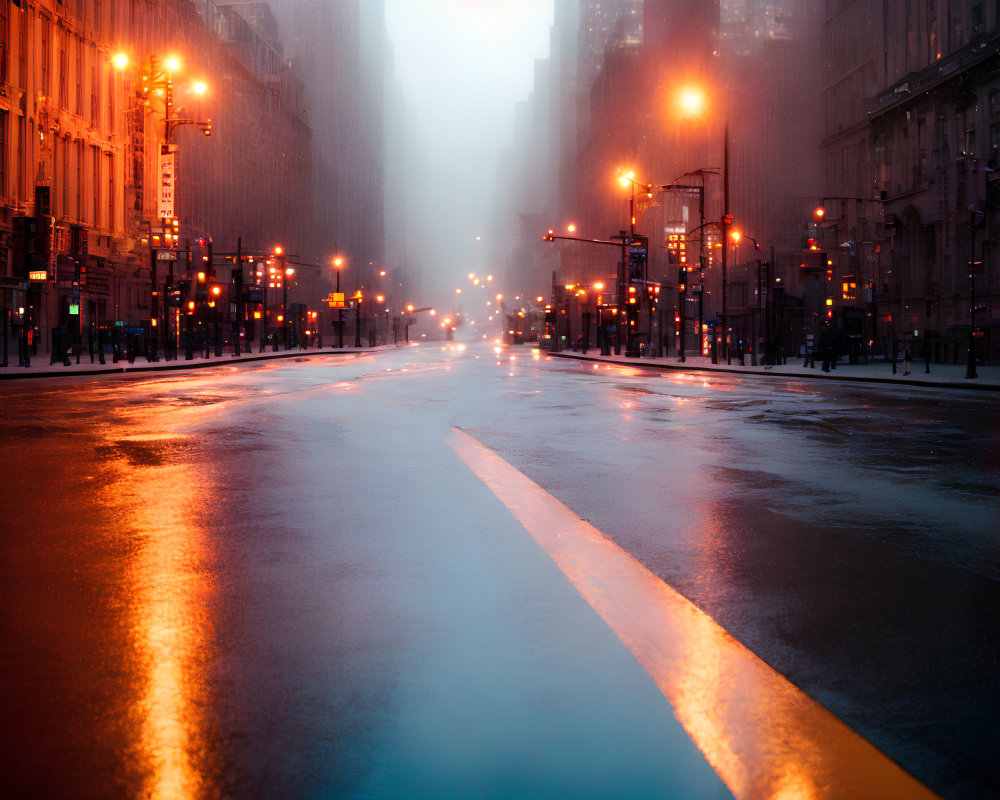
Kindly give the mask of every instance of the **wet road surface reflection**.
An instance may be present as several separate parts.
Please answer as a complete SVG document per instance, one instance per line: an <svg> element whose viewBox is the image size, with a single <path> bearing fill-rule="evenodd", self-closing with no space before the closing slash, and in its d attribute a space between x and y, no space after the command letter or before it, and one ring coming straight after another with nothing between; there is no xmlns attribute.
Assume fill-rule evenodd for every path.
<svg viewBox="0 0 1000 800"><path fill-rule="evenodd" d="M669 796L664 752L674 747L676 722L654 683L544 554L444 443L455 426L466 430L611 538L774 668L946 798L983 797L998 744L990 716L1000 702L995 683L999 562L993 521L1000 469L995 402L958 393L878 390L584 367L501 353L420 348L376 357L324 359L37 386L0 385L0 631L4 794L16 797L256 797ZM722 741L704 694L687 704L710 740ZM794 797L807 779L791 770L785 789ZM709 780L688 796L725 797Z"/></svg>

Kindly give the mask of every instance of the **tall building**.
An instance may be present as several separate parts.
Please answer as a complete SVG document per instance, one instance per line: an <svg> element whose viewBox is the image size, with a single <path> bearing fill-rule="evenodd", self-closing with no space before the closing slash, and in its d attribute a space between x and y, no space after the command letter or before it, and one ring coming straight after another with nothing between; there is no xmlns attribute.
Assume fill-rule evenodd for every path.
<svg viewBox="0 0 1000 800"><path fill-rule="evenodd" d="M385 265L385 99L391 53L385 24L384 7L382 0L276 0L275 5L284 35L286 51L306 83L306 99L314 129L323 133L314 139L313 206L315 210L309 250L323 264L337 252L349 262L352 285L372 287L375 278Z"/></svg>
<svg viewBox="0 0 1000 800"><path fill-rule="evenodd" d="M87 350L94 343L91 334L125 332L135 340L161 338L165 316L162 292L165 276L187 276L195 269L196 239L212 240L217 251L234 248L239 236L248 249L281 240L289 249L297 246L309 215L308 194L301 189L309 172L310 130L305 120L301 84L273 46L237 14L208 0L193 3L168 0L151 3L43 0L37 3L0 3L0 311L7 358L15 357L18 344L42 354L70 345Z"/></svg>
<svg viewBox="0 0 1000 800"><path fill-rule="evenodd" d="M825 215L817 235L830 260L828 299L832 301L833 321L841 331L885 353L911 347L918 356L927 352L934 360L967 361L971 341L982 358L996 359L1000 353L1000 267L996 246L1000 228L997 165L1000 145L1000 9L996 4L857 0L840 3L823 24L824 85L823 90L824 125Z"/></svg>

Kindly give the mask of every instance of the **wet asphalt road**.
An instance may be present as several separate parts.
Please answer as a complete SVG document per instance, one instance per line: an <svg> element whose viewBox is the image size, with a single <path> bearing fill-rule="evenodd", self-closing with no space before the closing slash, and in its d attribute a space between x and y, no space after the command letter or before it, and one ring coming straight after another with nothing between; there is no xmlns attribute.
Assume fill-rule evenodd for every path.
<svg viewBox="0 0 1000 800"><path fill-rule="evenodd" d="M668 737L634 666L608 643L602 626L559 590L525 598L523 586L547 585L547 567L530 546L501 538L503 525L440 444L452 426L468 431L625 548L762 658L945 798L993 797L999 752L1000 552L996 522L1000 481L1000 408L992 395L644 371L508 355L421 347L360 359L315 358L163 375L0 385L0 599L3 795L14 797L316 797L443 796L474 788L483 796L606 796L608 786L627 787L626 796L654 796L664 777L641 743ZM594 740L585 733L596 717L620 725ZM504 686L537 686L537 696L523 698ZM429 743L436 739L452 748L447 759Z"/></svg>

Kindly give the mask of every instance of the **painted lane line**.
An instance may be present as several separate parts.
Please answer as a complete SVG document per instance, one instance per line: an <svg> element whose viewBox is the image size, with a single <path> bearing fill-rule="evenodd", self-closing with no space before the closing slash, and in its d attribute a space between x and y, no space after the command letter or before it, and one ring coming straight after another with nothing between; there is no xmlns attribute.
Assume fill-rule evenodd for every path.
<svg viewBox="0 0 1000 800"><path fill-rule="evenodd" d="M938 797L899 766L747 649L704 613L604 535L478 440L456 428L448 443L543 548L648 673L673 708L677 719L731 792L741 800L753 798L811 799L827 798L924 800Z"/></svg>

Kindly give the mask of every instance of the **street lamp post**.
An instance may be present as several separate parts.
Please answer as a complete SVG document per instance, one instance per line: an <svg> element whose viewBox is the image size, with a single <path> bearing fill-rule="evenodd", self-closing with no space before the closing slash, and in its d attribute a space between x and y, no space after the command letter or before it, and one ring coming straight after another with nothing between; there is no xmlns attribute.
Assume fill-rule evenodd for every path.
<svg viewBox="0 0 1000 800"><path fill-rule="evenodd" d="M290 346L289 339L289 318L287 298L288 296L288 284L295 273L294 267L286 267L281 275L282 281L282 312L283 334L284 349L288 350Z"/></svg>
<svg viewBox="0 0 1000 800"><path fill-rule="evenodd" d="M356 315L355 338L354 348L361 349L361 318L363 297L360 290L359 290L356 297Z"/></svg>
<svg viewBox="0 0 1000 800"><path fill-rule="evenodd" d="M724 125L723 174L723 235L721 261L722 295L720 322L726 354L726 363L731 365L731 354L729 345L728 318L728 245L726 233L726 228L732 221L729 209L729 148L728 119Z"/></svg>
<svg viewBox="0 0 1000 800"><path fill-rule="evenodd" d="M704 212L705 200L705 174L717 174L717 170L698 169L686 173L673 182L660 187L661 191L674 190L693 190L698 192L699 214L699 227L684 235L684 242L696 231L702 231L705 226ZM678 300L680 323L678 342L679 360L683 364L686 360L685 333L687 291L690 287L690 265L682 264L679 270L683 275L678 274ZM699 308L698 327L697 332L700 337L702 320L705 264L704 235L699 233L699 275L700 285L698 293ZM680 180L689 176L700 176L701 185L680 184Z"/></svg>
<svg viewBox="0 0 1000 800"><path fill-rule="evenodd" d="M978 379L976 359L975 326L976 304L976 277L975 244L976 212L974 208L970 210L970 247L969 272L971 292L970 323L968 342L968 355L965 379Z"/></svg>
<svg viewBox="0 0 1000 800"><path fill-rule="evenodd" d="M343 303L341 295L340 278L340 274L344 261L342 257L336 256L333 262L336 274L336 293L338 296L337 317L337 343L338 349L343 349Z"/></svg>
<svg viewBox="0 0 1000 800"><path fill-rule="evenodd" d="M174 77L181 69L181 62L175 55L162 59L156 54L149 56L149 68L140 72L140 93L143 103L130 111L140 111L151 107L152 95L160 96L164 102L163 141L159 148L159 182L158 215L163 226L163 239L169 249L176 251L178 240L178 229L175 211L175 191L176 177L173 156L177 148L172 142L173 130L182 125L195 125L207 136L211 136L212 124L210 119L204 120L180 118L174 116ZM150 248L150 286L151 312L157 305L157 260L160 248ZM154 329L156 325L152 312L149 327L151 344L146 352L152 361L158 360ZM123 71L129 64L129 56L124 53L117 53L112 60L115 67ZM169 334L168 307L163 302L164 322L165 357L170 359L166 339ZM189 88L195 95L203 95L207 90L207 85L201 81L193 81ZM148 228L149 240L153 239L151 224L144 220ZM170 260L171 269L174 263Z"/></svg>
<svg viewBox="0 0 1000 800"><path fill-rule="evenodd" d="M757 366L757 351L758 343L757 338L759 323L756 317L751 316L751 322L752 326L751 335L751 366ZM759 256L756 260L757 268L757 317L760 317L761 307L761 295L766 292L766 288L762 286L762 260ZM735 231L732 235L733 240L737 242L743 239L747 239L753 243L755 250L759 253L761 249L757 240L753 237Z"/></svg>

